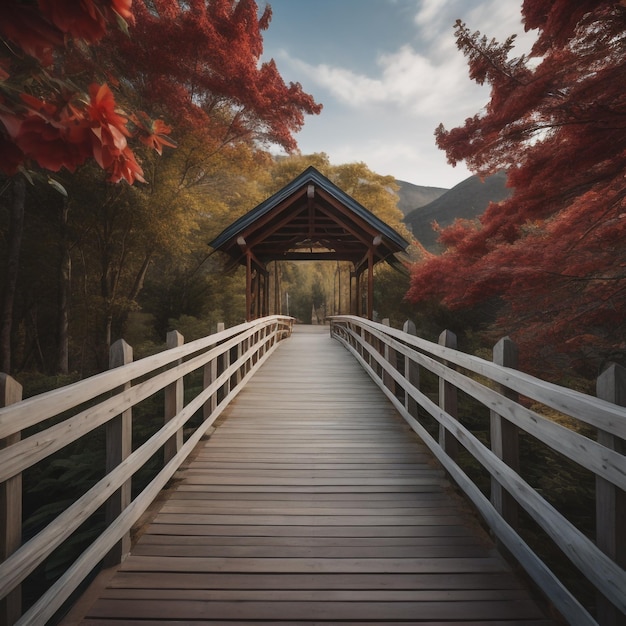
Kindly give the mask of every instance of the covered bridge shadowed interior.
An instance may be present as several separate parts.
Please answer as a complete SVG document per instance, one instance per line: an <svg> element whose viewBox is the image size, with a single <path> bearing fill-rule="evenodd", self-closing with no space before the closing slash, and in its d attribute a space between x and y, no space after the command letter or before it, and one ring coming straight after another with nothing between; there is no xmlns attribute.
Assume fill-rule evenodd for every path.
<svg viewBox="0 0 626 626"><path fill-rule="evenodd" d="M231 267L243 264L246 268L246 317L248 321L270 314L270 276L268 263L282 261L349 261L352 265L350 276L350 313L373 319L373 269L376 262L385 261L393 265L401 265L400 255L407 250L409 243L392 228L334 184L313 167L309 168L276 193L230 225L209 244L214 250L223 252L231 257ZM274 312L279 313L278 290L275 288Z"/></svg>

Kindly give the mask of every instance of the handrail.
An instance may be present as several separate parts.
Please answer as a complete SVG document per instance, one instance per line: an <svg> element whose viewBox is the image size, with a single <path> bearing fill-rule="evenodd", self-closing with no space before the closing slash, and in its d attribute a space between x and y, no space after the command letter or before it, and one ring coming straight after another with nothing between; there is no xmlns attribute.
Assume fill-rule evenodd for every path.
<svg viewBox="0 0 626 626"><path fill-rule="evenodd" d="M626 618L626 575L622 544L617 550L614 544L622 542L624 519L615 519L615 510L625 507L626 463L622 439L626 438L626 409L621 406L546 382L503 365L490 362L359 317L335 316L330 318L331 335L343 343L387 396L415 432L419 435L478 510L496 537L511 553L568 622L575 625L619 624ZM596 477L598 494L608 492L609 511L606 498L596 495L598 526L595 543L581 532L523 479L518 470L517 434L524 430L547 446L591 471ZM533 519L600 593L598 622L522 539L517 531L517 509L518 505ZM460 391L475 399L490 411L491 429L490 448L461 424L456 413L456 394ZM491 474L491 495L487 498L456 462L459 443ZM528 407L528 400L545 405L598 430L597 441L556 423ZM439 404L435 402L420 389L420 371L428 370L439 379ZM419 416L420 410L439 424L439 439L432 436ZM517 393L525 398L520 403Z"/></svg>
<svg viewBox="0 0 626 626"><path fill-rule="evenodd" d="M168 337L168 344L175 346L157 355L134 362L114 363L111 370L65 387L0 408L0 449L0 479L5 517L0 522L19 534L21 492L8 497L6 487L30 467L103 425L107 427L107 451L111 453L105 476L60 515L28 541L13 550L0 565L0 598L5 599L0 622L22 626L45 624L104 557L110 565L125 557L129 547L129 532L232 399L283 339L292 333L293 317L272 316L242 324L187 344L178 333ZM108 508L106 529L77 559L61 577L22 616L15 598L24 579L96 511L106 503ZM132 407L165 390L164 425L136 450L131 451L130 424ZM131 501L129 480L159 450L164 450L164 465L148 485ZM183 378L194 372L202 372L204 382L202 391L185 405L183 399ZM112 347L111 354L130 355L133 351L123 341ZM202 412L203 421L189 434L189 422L198 412ZM20 441L20 430L38 426L41 430ZM183 441L183 427L187 440Z"/></svg>

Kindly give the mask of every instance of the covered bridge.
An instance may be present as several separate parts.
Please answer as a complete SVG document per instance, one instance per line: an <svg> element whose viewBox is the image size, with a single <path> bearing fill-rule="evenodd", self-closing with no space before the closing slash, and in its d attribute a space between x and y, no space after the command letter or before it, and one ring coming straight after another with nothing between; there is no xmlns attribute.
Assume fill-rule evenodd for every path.
<svg viewBox="0 0 626 626"><path fill-rule="evenodd" d="M397 255L408 249L409 243L393 229L311 166L280 190L230 225L209 244L214 250L224 252L232 258L232 265L240 264L246 266L246 317L248 321L270 314L271 273L267 267L271 262L312 260L325 261L350 261L353 268L350 273L350 313L373 319L373 267L378 262L400 263ZM274 313L280 313L275 272L274 299Z"/></svg>

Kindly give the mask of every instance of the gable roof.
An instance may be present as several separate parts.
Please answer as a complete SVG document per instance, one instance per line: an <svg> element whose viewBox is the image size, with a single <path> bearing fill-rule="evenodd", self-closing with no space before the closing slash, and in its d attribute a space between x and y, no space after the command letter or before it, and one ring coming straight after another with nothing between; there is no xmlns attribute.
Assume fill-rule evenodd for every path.
<svg viewBox="0 0 626 626"><path fill-rule="evenodd" d="M357 266L372 247L376 261L385 259L393 263L393 255L405 251L410 244L393 229L311 166L280 190L231 224L209 244L213 249L228 253L235 263L246 264L245 248L251 252L257 265L262 266L272 260L350 260Z"/></svg>

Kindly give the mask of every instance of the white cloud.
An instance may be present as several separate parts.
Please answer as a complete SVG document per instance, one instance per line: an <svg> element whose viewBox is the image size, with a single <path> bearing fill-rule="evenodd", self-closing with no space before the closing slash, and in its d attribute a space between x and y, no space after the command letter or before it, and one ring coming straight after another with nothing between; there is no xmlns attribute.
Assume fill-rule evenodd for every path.
<svg viewBox="0 0 626 626"><path fill-rule="evenodd" d="M464 20L471 31L478 30L490 39L494 38L499 42L504 42L506 38L514 34L517 35L515 42L515 47L512 53L516 57L528 52L536 38L536 34L532 32L526 34L521 19L521 2L518 3L520 9L512 13L510 5L501 0L488 0L478 5L472 9Z"/></svg>
<svg viewBox="0 0 626 626"><path fill-rule="evenodd" d="M356 73L348 69L339 66L335 67L325 64L313 66L301 60L292 58L289 63L302 75L307 77L318 86L330 91L333 96L345 104L357 108L369 103L385 101L384 85L380 80Z"/></svg>
<svg viewBox="0 0 626 626"><path fill-rule="evenodd" d="M392 37L382 28L381 40L363 41L353 37L343 43L350 46L349 53L342 57L334 47L332 56L292 43L286 51L273 53L283 69L326 106L320 116L309 119L297 139L304 153L325 151L334 163L362 161L375 171L412 182L437 186L451 186L470 174L462 164L454 170L447 164L445 154L436 148L433 133L440 122L450 129L462 125L466 118L480 111L489 99L489 86L479 87L468 78L467 58L456 48L453 23L460 18L471 29L501 41L513 33L518 33L520 43L513 52L518 55L525 51L534 37L524 33L520 20L521 1L501 0L387 0L393 20L402 20L402 37ZM359 62L358 51L362 44L367 63ZM377 57L372 57L373 50L381 50Z"/></svg>
<svg viewBox="0 0 626 626"><path fill-rule="evenodd" d="M519 11L511 11L510 3L499 0L487 0L478 4L468 4L460 0L422 0L417 2L414 17L416 28L416 44L406 43L397 49L378 56L374 71L366 75L343 66L326 64L312 65L302 60L290 58L289 62L301 76L305 76L317 87L328 91L332 98L353 109L368 107L375 109L383 108L391 112L400 110L413 118L436 117L446 122L458 123L481 108L489 98L488 88L475 86L469 79L466 59L457 48L452 25L457 18L464 20L470 29L480 28L481 33L501 41L513 33L519 34L514 54L521 54L529 49L535 36L523 32ZM416 48L417 43L424 44L423 48Z"/></svg>
<svg viewBox="0 0 626 626"><path fill-rule="evenodd" d="M487 98L487 91L472 87L467 76L465 61L460 53L452 50L443 63L439 63L415 50L411 45L406 44L394 52L380 55L377 61L378 72L376 77L367 76L343 67L324 64L315 66L298 59L291 59L290 63L298 70L299 74L308 77L316 86L329 91L333 98L351 108L376 107L399 109L414 117L447 114L459 109L459 104L480 108ZM463 81L464 103L459 103L460 85Z"/></svg>
<svg viewBox="0 0 626 626"><path fill-rule="evenodd" d="M445 0L424 0L418 4L418 11L414 18L414 22L420 27L428 27L427 30L431 30L431 26L441 19L445 9L450 3Z"/></svg>

